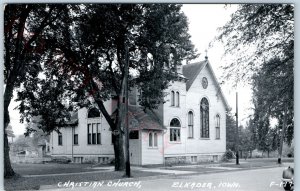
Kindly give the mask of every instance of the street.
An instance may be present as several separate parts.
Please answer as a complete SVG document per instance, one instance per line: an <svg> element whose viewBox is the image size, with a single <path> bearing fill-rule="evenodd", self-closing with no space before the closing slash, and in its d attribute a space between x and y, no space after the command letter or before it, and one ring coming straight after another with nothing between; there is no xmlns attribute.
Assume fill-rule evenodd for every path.
<svg viewBox="0 0 300 191"><path fill-rule="evenodd" d="M174 176L168 177L158 178L146 180L130 179L119 181L117 180L105 182L100 181L100 182L89 183L87 187L84 187L82 183L60 183L61 190L70 190L71 187L73 191L74 190L143 190L153 190L157 191L162 190L162 191L169 190L201 190L205 191L209 190L224 191L253 191L284 190L280 184L281 180L282 172L285 167L277 167L273 168L259 169L252 170L248 170L225 172L207 174L195 175L188 175L190 176L183 175L175 177ZM62 189L64 185L70 189Z"/></svg>

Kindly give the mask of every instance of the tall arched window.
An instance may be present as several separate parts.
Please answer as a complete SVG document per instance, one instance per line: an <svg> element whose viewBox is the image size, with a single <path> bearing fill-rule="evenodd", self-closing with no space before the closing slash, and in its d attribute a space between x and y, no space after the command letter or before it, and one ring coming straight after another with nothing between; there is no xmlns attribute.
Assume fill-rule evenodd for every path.
<svg viewBox="0 0 300 191"><path fill-rule="evenodd" d="M193 117L194 119L193 113L194 112L190 111L188 113L188 138L193 138L193 134L194 130L193 127L194 121Z"/></svg>
<svg viewBox="0 0 300 191"><path fill-rule="evenodd" d="M175 106L175 95L174 91L171 91L171 106Z"/></svg>
<svg viewBox="0 0 300 191"><path fill-rule="evenodd" d="M154 147L157 147L158 145L157 133L154 133Z"/></svg>
<svg viewBox="0 0 300 191"><path fill-rule="evenodd" d="M180 105L180 96L179 92L176 92L176 107L179 107Z"/></svg>
<svg viewBox="0 0 300 191"><path fill-rule="evenodd" d="M180 140L180 130L181 126L180 122L177 118L173 118L170 123L170 141L179 142Z"/></svg>
<svg viewBox="0 0 300 191"><path fill-rule="evenodd" d="M220 139L220 117L218 113L216 116L216 139Z"/></svg>
<svg viewBox="0 0 300 191"><path fill-rule="evenodd" d="M150 132L149 135L149 147L153 147L153 143L152 132Z"/></svg>
<svg viewBox="0 0 300 191"><path fill-rule="evenodd" d="M201 138L209 138L209 104L207 99L206 98L202 98L200 105L200 121L201 129L200 134L201 132Z"/></svg>

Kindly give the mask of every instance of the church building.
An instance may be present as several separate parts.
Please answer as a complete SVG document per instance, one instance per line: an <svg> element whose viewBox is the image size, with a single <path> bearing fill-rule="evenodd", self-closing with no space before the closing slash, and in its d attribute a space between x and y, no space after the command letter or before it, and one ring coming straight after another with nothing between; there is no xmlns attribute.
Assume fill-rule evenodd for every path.
<svg viewBox="0 0 300 191"><path fill-rule="evenodd" d="M207 58L206 60L191 64L182 65L178 72L181 79L170 83L172 84L166 90L165 103L160 105L155 111L146 111L145 113L138 103L139 92L134 87L129 96L129 116L130 136L129 134L130 160L131 164L139 165L158 164L185 163L194 163L220 160L226 149L226 113L229 109L229 107L214 73ZM82 163L87 162L109 163L114 157L114 153L112 141L112 132L106 120L99 110L94 107L89 108L82 108L72 116L69 125L60 129L61 133L53 132L50 139L52 157L65 157L69 158L74 162ZM112 116L114 109L114 100L109 100L104 103L107 110Z"/></svg>

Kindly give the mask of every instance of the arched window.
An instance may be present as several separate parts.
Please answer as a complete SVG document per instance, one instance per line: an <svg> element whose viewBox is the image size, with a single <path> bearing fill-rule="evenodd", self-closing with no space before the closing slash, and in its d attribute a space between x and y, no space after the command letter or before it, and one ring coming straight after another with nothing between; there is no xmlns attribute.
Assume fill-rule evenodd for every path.
<svg viewBox="0 0 300 191"><path fill-rule="evenodd" d="M158 146L158 142L157 133L154 133L154 147L157 147Z"/></svg>
<svg viewBox="0 0 300 191"><path fill-rule="evenodd" d="M194 122L194 118L193 113L194 112L190 111L188 113L188 138L193 138L193 134L194 130L193 128L194 124L193 126Z"/></svg>
<svg viewBox="0 0 300 191"><path fill-rule="evenodd" d="M181 125L179 120L177 118L173 118L170 123L170 141L179 142L180 140L180 129Z"/></svg>
<svg viewBox="0 0 300 191"><path fill-rule="evenodd" d="M91 108L88 113L88 118L91 118L100 117L100 111L99 110L95 108Z"/></svg>
<svg viewBox="0 0 300 191"><path fill-rule="evenodd" d="M176 106L179 107L180 105L180 96L179 92L176 92Z"/></svg>
<svg viewBox="0 0 300 191"><path fill-rule="evenodd" d="M206 98L202 98L200 105L200 122L201 128L200 132L201 134L201 138L209 138L209 104L207 99Z"/></svg>
<svg viewBox="0 0 300 191"><path fill-rule="evenodd" d="M174 91L171 91L171 106L175 106L175 95Z"/></svg>
<svg viewBox="0 0 300 191"><path fill-rule="evenodd" d="M216 116L216 139L220 139L220 117L218 113Z"/></svg>
<svg viewBox="0 0 300 191"><path fill-rule="evenodd" d="M101 144L101 126L100 119L89 119L87 123L87 143L88 145ZM100 112L99 110L95 108L90 108L88 112L88 118L100 118Z"/></svg>
<svg viewBox="0 0 300 191"><path fill-rule="evenodd" d="M153 147L153 143L152 132L150 132L149 135L149 147Z"/></svg>

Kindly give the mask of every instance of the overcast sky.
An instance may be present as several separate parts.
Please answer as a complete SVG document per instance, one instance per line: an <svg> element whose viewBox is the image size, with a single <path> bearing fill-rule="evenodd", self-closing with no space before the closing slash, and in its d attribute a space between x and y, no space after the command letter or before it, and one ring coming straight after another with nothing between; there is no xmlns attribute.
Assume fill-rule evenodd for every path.
<svg viewBox="0 0 300 191"><path fill-rule="evenodd" d="M237 9L237 5L230 5L225 8L225 4L185 4L182 9L187 16L189 21L189 28L192 42L193 42L201 55L196 61L203 60L205 56L205 50L208 50L207 55L216 75L220 83L220 77L222 73L220 67L222 63L221 57L224 49L221 45L208 49L209 43L217 34L217 28L222 26L230 19L230 15ZM241 123L245 125L245 120L250 113L248 109L250 106L251 92L249 87L239 87L238 91L239 93L239 118ZM13 101L12 101L9 108L10 112L11 122L15 135L20 135L24 133L25 129L25 125L19 123L20 116L17 110L12 110L19 104ZM234 84L225 83L221 86L227 100L229 104L232 109L232 113L236 112L235 111L235 92L238 90L231 87Z"/></svg>
<svg viewBox="0 0 300 191"><path fill-rule="evenodd" d="M220 67L225 63L222 60L222 56L224 52L224 47L220 43L216 46L211 48L208 47L210 42L213 40L218 33L217 28L224 26L230 19L231 14L237 10L237 4L229 5L225 7L225 4L185 4L182 9L187 16L189 20L189 31L191 35L191 40L195 45L201 55L197 60L203 60L206 54L205 51L207 49L208 60L209 60L218 79L219 83L224 80L220 78L222 75L222 71ZM238 91L239 98L238 102L239 110L239 124L245 125L248 116L252 113L251 106L251 87L237 84L238 88L231 88L235 85L225 80L225 83L221 85L222 90L229 104L232 109L232 113L236 113L236 92Z"/></svg>

